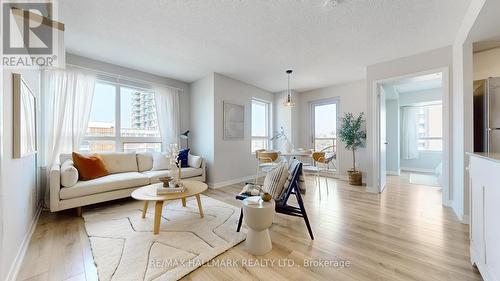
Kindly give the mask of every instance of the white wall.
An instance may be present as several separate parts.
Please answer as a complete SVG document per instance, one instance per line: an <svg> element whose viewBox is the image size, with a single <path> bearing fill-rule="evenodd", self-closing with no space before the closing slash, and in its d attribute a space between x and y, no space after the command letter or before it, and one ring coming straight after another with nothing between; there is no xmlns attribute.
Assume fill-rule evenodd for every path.
<svg viewBox="0 0 500 281"><path fill-rule="evenodd" d="M273 103L273 94L264 90L249 84L215 73L214 78L214 85L215 101L214 105L215 145L215 163L216 165L214 178L212 178L210 184L216 187L250 178L255 175L256 167L256 158L251 152L251 102L253 97ZM240 140L223 140L223 103L224 101L245 106L245 118L244 139Z"/></svg>
<svg viewBox="0 0 500 281"><path fill-rule="evenodd" d="M191 121L192 137L191 146L194 154L199 154L207 159L207 181L210 187L218 187L246 180L254 176L256 169L256 158L251 152L251 104L252 98L257 98L271 103L272 109L273 95L267 91L217 73L213 73L209 76L190 84L191 98ZM245 119L244 138L240 140L223 140L223 105L224 101L245 106Z"/></svg>
<svg viewBox="0 0 500 281"><path fill-rule="evenodd" d="M362 80L349 83L336 85L304 92L298 94L299 98L298 100L299 120L299 143L301 147L308 148L312 147L311 140L312 133L311 122L311 102L332 98L339 98L339 118L346 112L351 112L356 114L367 111L366 106L366 82ZM338 142L338 151L339 167L341 177L346 177L347 173L352 167L352 152L346 150L343 144ZM368 172L367 151L363 148L356 152L357 166L365 175Z"/></svg>
<svg viewBox="0 0 500 281"><path fill-rule="evenodd" d="M213 73L206 77L190 84L190 107L189 111L190 115L190 146L192 154L201 156L206 160L207 176L207 182L213 181L215 177L214 164L215 161L214 156L214 75Z"/></svg>
<svg viewBox="0 0 500 281"><path fill-rule="evenodd" d="M300 102L300 94L292 90L291 93L292 100L296 103L296 106L292 107L285 106L283 105L286 100L287 96L287 90L276 93L273 94L273 117L274 115L273 122L274 131L279 131L282 126L286 134L292 144L297 148L301 147L300 133L300 129L293 124L298 124L299 116L299 112L298 105ZM275 150L283 150L283 145L286 141L282 140L275 140L273 145Z"/></svg>
<svg viewBox="0 0 500 281"><path fill-rule="evenodd" d="M5 280L9 271L11 275L14 270L13 265L19 265L23 246L27 246L27 238L41 205L43 191L37 181L40 177L37 174L37 155L28 156L18 159L13 159L13 116L12 71L5 70L3 74L3 103L2 112L3 116L2 153L1 161L2 173L0 180L0 187L2 196L0 204L3 210L10 210L8 214L3 215L2 220L3 237L1 243L2 269L0 279ZM40 116L40 72L33 70L27 70L23 71L16 71L16 73L21 73L26 81L37 97L37 116ZM43 137L43 131L37 130L38 138Z"/></svg>
<svg viewBox="0 0 500 281"><path fill-rule="evenodd" d="M485 50L487 51L478 52L473 54L473 75L475 80L485 79L491 77L500 77L500 48L494 48L496 49Z"/></svg>
<svg viewBox="0 0 500 281"><path fill-rule="evenodd" d="M366 94L368 118L367 129L367 150L371 152L367 156L367 162L371 165L368 170L367 186L367 190L373 192L378 192L378 178L377 174L378 164L375 160L377 156L376 123L377 101L375 84L376 82L418 73L423 73L430 70L445 69L452 70L452 51L451 47L444 47L442 48L394 60L373 65L367 66ZM449 136L451 131L451 127L444 123L444 136ZM448 159L449 152L446 144L443 152L444 158ZM448 171L443 171L443 177L449 177ZM451 89L451 78L448 82L447 89ZM449 109L444 107L445 114L447 114ZM450 195L445 194L446 198Z"/></svg>
<svg viewBox="0 0 500 281"><path fill-rule="evenodd" d="M141 80L148 82L164 84L182 89L180 96L180 125L181 133L188 129L189 129L190 108L189 91L189 84L185 82L140 71L115 65L68 53L66 53L66 63L113 74L121 76L125 79L129 78Z"/></svg>

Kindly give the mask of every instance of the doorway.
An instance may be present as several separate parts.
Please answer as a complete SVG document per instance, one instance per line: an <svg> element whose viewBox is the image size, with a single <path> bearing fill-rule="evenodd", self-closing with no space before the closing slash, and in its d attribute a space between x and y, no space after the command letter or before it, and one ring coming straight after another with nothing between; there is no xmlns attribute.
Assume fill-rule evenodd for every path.
<svg viewBox="0 0 500 281"><path fill-rule="evenodd" d="M376 82L378 102L377 118L378 168L378 183L380 193L385 189L389 177L389 182L407 183L409 188L413 186L423 186L442 190L443 203L447 205L449 194L449 151L449 122L448 73L447 68L380 81Z"/></svg>
<svg viewBox="0 0 500 281"><path fill-rule="evenodd" d="M336 97L332 99L319 100L311 103L311 118L312 122L311 141L312 148L316 151L322 151L327 153L333 155L334 159L333 164L328 166L329 174L334 175L338 173L339 169L339 162L337 134L337 124L339 108L339 101Z"/></svg>

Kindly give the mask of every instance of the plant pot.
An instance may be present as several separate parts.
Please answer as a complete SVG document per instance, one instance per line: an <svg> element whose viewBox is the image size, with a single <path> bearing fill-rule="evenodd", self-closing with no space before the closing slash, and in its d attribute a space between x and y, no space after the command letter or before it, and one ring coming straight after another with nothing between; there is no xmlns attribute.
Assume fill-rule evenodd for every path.
<svg viewBox="0 0 500 281"><path fill-rule="evenodd" d="M348 183L351 185L357 186L361 186L362 184L362 172L360 171L354 171L350 170L349 172L348 170Z"/></svg>

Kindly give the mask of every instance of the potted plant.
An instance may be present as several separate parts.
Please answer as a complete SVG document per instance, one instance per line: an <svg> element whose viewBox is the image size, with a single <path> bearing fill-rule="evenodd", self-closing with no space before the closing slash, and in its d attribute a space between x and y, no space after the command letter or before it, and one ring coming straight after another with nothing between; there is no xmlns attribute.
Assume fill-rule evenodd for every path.
<svg viewBox="0 0 500 281"><path fill-rule="evenodd" d="M340 140L345 144L345 148L352 151L353 157L353 165L352 169L348 171L349 178L348 179L349 184L358 186L362 185L362 175L361 171L356 170L356 161L355 154L356 150L365 146L366 142L366 135L364 113L362 112L356 117L351 113L345 113L340 122L340 127L338 133Z"/></svg>

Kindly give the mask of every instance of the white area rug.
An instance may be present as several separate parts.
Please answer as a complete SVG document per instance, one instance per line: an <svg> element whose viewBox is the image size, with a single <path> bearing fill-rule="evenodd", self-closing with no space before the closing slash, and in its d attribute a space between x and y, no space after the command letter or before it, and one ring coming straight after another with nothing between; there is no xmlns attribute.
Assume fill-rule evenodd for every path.
<svg viewBox="0 0 500 281"><path fill-rule="evenodd" d="M410 176L409 181L411 184L420 185L432 186L436 187L440 187L437 177L435 175L417 174L411 173Z"/></svg>
<svg viewBox="0 0 500 281"><path fill-rule="evenodd" d="M188 198L187 207L182 207L180 200L165 202L159 236L153 234L154 202L150 202L148 212L145 219L141 219L141 211L143 207L143 202L135 201L103 207L85 212L83 216L87 233L89 237L94 260L97 268L99 280L103 281L112 280L178 280L193 270L236 245L245 239L244 232L236 233L236 227L240 212L238 208L202 195L202 203L205 216L200 218L196 201L192 198Z"/></svg>

